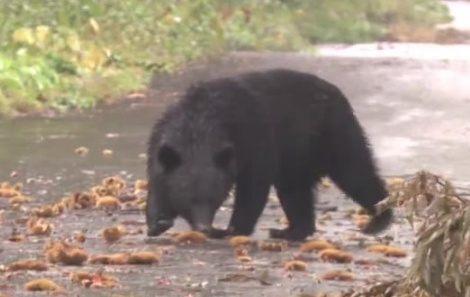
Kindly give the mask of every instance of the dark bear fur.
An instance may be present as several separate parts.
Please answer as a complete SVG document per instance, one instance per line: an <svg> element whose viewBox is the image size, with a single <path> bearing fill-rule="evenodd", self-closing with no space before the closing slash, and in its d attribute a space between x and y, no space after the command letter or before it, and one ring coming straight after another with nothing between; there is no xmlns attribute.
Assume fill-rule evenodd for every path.
<svg viewBox="0 0 470 297"><path fill-rule="evenodd" d="M219 238L230 235L251 235L265 206L270 186L274 186L290 225L285 229L270 229L270 237L291 240L303 240L315 231L315 214L314 207L315 187L322 176L329 176L338 187L374 217L362 231L369 234L380 232L389 226L393 217L392 209L377 215L374 205L388 195L383 180L379 177L367 138L347 99L336 86L314 75L285 69L275 69L262 72L255 72L203 82L189 88L180 101L168 109L161 119L155 123L150 137L148 151L148 174L149 188L146 213L148 236L157 236L171 227L175 218L180 215L196 230L203 231L213 238ZM216 229L212 227L213 217L234 184L236 189L233 213L227 229Z"/></svg>

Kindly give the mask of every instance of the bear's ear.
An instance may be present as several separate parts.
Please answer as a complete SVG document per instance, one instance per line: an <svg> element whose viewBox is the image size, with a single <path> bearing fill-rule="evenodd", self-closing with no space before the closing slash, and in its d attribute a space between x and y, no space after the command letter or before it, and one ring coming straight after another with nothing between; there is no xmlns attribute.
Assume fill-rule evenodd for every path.
<svg viewBox="0 0 470 297"><path fill-rule="evenodd" d="M216 153L214 157L214 161L216 165L220 168L227 168L234 160L234 149L232 145L225 145L218 151Z"/></svg>
<svg viewBox="0 0 470 297"><path fill-rule="evenodd" d="M162 145L158 152L158 159L161 164L162 165L166 172L168 172L174 169L179 165L181 160L179 155L178 152L171 147L165 144L163 145Z"/></svg>

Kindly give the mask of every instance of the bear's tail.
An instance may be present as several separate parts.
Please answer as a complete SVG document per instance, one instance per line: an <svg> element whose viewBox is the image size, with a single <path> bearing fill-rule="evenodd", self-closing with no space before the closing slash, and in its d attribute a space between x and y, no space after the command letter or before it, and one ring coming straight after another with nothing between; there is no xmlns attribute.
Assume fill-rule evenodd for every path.
<svg viewBox="0 0 470 297"><path fill-rule="evenodd" d="M329 100L329 108L325 133L325 144L326 170L329 176L332 180L343 192L368 211L372 217L369 223L362 231L368 234L378 233L386 229L391 223L393 219L393 209L388 209L377 215L375 205L389 195L384 182L379 176L371 147L363 129L358 121L350 104L342 92L333 85Z"/></svg>

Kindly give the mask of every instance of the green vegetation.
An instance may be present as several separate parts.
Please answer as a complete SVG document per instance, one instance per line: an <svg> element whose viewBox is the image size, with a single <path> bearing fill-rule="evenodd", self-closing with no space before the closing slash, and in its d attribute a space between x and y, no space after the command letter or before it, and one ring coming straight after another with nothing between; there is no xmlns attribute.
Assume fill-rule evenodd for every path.
<svg viewBox="0 0 470 297"><path fill-rule="evenodd" d="M396 0L392 1L382 0L352 0L344 1L338 0L334 1L320 0L314 1L293 0L287 1L297 14L295 21L303 36L314 42L363 42L375 40L387 33L394 34L400 34L397 30L425 28L429 31L433 31L435 24L451 21L447 7L437 1L431 0Z"/></svg>
<svg viewBox="0 0 470 297"><path fill-rule="evenodd" d="M384 34L391 24L402 23L429 27L448 18L446 10L435 0L258 0L109 0L22 0L14 1L0 0L0 113L29 112L47 109L62 110L91 107L101 100L115 97L120 94L141 89L153 71L173 71L187 62L219 54L226 50L299 50L308 46L308 42L336 41L347 42L372 40Z"/></svg>

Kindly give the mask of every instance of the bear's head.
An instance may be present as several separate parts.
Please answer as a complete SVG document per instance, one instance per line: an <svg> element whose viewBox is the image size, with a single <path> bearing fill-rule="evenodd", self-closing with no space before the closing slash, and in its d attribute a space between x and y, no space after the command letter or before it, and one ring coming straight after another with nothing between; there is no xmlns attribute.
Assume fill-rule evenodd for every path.
<svg viewBox="0 0 470 297"><path fill-rule="evenodd" d="M155 179L148 184L154 187L153 195L149 195L148 199L159 199L172 214L166 218L162 215L160 210L155 208L160 204L148 200L146 212L148 231L148 236L156 236L170 228L173 224L173 217L180 216L190 225L193 230L204 232L210 231L215 214L227 197L229 191L233 184L236 174L235 148L230 144L224 143L217 145L205 145L185 147L163 143L157 150L153 168L155 172L149 178Z"/></svg>

